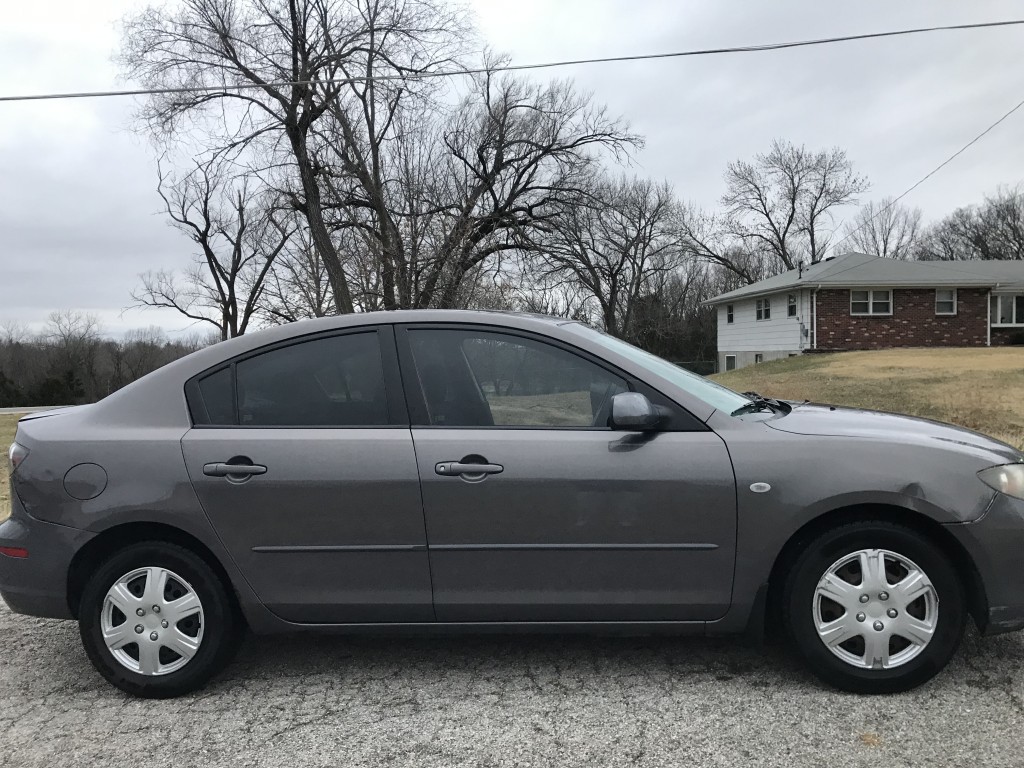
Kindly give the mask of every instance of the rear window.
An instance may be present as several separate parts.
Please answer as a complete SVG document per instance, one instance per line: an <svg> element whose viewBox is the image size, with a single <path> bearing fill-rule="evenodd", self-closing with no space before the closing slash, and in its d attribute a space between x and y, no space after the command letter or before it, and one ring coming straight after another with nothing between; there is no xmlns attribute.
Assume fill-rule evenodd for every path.
<svg viewBox="0 0 1024 768"><path fill-rule="evenodd" d="M227 425L235 423L233 388L233 380L230 368L225 368L200 380L199 385L199 390L208 416L207 420L209 424Z"/></svg>
<svg viewBox="0 0 1024 768"><path fill-rule="evenodd" d="M379 343L376 330L303 341L255 355L200 379L189 399L200 398L203 408L192 407L195 423L215 426L282 426L307 427L384 426L390 423Z"/></svg>

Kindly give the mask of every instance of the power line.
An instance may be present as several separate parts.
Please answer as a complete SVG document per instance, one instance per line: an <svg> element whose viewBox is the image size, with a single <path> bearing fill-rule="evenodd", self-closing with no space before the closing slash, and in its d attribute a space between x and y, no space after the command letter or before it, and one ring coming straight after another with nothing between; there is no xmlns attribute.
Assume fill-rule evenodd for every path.
<svg viewBox="0 0 1024 768"><path fill-rule="evenodd" d="M868 225L877 218L893 207L900 201L985 136L1022 107L1024 107L1024 99L987 127L981 132L893 200L887 205L882 208L867 220L853 229L830 247L833 251L844 241Z"/></svg>
<svg viewBox="0 0 1024 768"><path fill-rule="evenodd" d="M393 75L335 78L319 80L292 80L212 86L189 86L161 88L37 94L14 96L0 96L0 102L14 102L188 93L253 90L268 87L283 87L297 85L349 84L359 82L425 79L500 72L533 70L590 64L627 62L723 54L760 52L935 32L1012 26L1024 24L1024 19L981 23L937 26L825 38L746 46L700 49L666 53L580 59L518 65L512 64L490 68L470 68L457 70L422 72L403 75Z"/></svg>

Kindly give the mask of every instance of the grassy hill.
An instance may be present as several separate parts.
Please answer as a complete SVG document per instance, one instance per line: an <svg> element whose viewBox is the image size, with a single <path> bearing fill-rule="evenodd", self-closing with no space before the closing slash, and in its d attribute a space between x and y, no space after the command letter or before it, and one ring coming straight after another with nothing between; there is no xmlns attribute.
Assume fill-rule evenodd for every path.
<svg viewBox="0 0 1024 768"><path fill-rule="evenodd" d="M907 349L807 355L749 366L739 370L715 375L711 378L737 391L755 391L767 396L853 406L910 414L961 425L991 435L1024 450L1024 347L1000 348L953 348Z"/></svg>
<svg viewBox="0 0 1024 768"><path fill-rule="evenodd" d="M0 489L0 510L5 509L8 501L9 489L7 470L7 451L14 438L16 423L19 417L18 415L0 414L0 453Z"/></svg>

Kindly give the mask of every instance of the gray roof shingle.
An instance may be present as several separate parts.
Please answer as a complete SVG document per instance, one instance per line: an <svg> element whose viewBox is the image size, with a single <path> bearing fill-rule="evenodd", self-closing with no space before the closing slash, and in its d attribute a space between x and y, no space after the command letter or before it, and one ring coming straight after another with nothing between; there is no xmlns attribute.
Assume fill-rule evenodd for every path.
<svg viewBox="0 0 1024 768"><path fill-rule="evenodd" d="M1024 289L1024 261L968 261L946 262L904 261L851 252L805 267L801 276L799 270L792 270L720 295L704 303L717 304L727 301L764 295L794 288L841 287L978 287Z"/></svg>

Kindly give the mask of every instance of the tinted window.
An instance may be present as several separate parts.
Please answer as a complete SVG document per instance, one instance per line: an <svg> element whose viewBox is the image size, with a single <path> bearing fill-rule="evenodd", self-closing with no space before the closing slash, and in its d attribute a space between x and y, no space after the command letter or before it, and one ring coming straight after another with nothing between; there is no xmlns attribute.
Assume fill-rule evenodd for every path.
<svg viewBox="0 0 1024 768"><path fill-rule="evenodd" d="M577 427L607 426L611 396L629 389L624 379L578 356L555 346L509 335L448 330L411 330L410 337L414 358L431 423L440 426L492 426Z"/></svg>
<svg viewBox="0 0 1024 768"><path fill-rule="evenodd" d="M244 426L351 426L386 425L388 421L384 380L377 333L370 332L312 340L273 350L238 363L236 368L239 423Z"/></svg>
<svg viewBox="0 0 1024 768"><path fill-rule="evenodd" d="M695 374L617 338L583 325L577 325L573 328L581 335L586 337L611 352L617 353L642 366L650 372L666 379L676 386L719 410L730 413L739 407L750 402L749 399L705 377ZM730 355L726 358L732 357L735 365L735 356Z"/></svg>
<svg viewBox="0 0 1024 768"><path fill-rule="evenodd" d="M233 425L235 421L231 368L225 368L200 380L198 386L208 417L204 422L216 425Z"/></svg>

